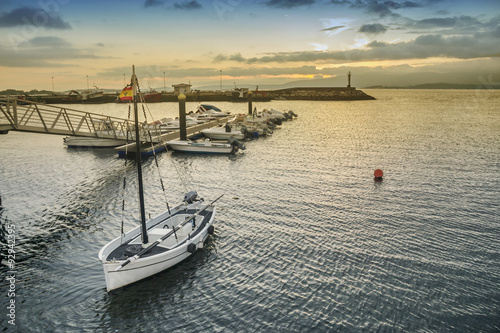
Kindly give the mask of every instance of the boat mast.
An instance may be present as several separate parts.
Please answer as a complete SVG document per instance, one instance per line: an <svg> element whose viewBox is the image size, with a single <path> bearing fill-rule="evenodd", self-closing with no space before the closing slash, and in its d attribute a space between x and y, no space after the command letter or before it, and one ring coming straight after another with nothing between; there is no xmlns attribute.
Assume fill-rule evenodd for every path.
<svg viewBox="0 0 500 333"><path fill-rule="evenodd" d="M141 220L141 229L142 243L147 245L148 241L148 237L146 225L145 214L145 210L143 188L142 172L141 157L141 145L139 127L138 117L137 98L137 78L135 74L135 66L133 66L132 84L133 88L133 95L134 113L135 123L136 145L136 160L138 176L138 185L139 197Z"/></svg>

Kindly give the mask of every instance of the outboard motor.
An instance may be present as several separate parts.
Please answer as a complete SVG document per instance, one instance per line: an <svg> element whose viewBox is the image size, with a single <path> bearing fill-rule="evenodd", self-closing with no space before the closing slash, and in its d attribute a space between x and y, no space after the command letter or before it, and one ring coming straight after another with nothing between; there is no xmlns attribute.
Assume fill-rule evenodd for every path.
<svg viewBox="0 0 500 333"><path fill-rule="evenodd" d="M241 133L247 138L251 137L251 133L250 133L245 125L241 125L240 130Z"/></svg>
<svg viewBox="0 0 500 333"><path fill-rule="evenodd" d="M265 136L273 134L273 130L267 126L264 126L263 129L263 135Z"/></svg>
<svg viewBox="0 0 500 333"><path fill-rule="evenodd" d="M273 121L272 122L277 125L282 125L282 119L280 118L275 118L271 120Z"/></svg>
<svg viewBox="0 0 500 333"><path fill-rule="evenodd" d="M235 152L239 149L244 150L246 149L246 146L239 141L239 140L232 136L228 138L228 142L233 148L232 152L234 153Z"/></svg>
<svg viewBox="0 0 500 333"><path fill-rule="evenodd" d="M270 121L270 120L266 122L266 124L270 129L274 130L276 128L276 124L272 121Z"/></svg>
<svg viewBox="0 0 500 333"><path fill-rule="evenodd" d="M284 115L285 120L289 120L293 118L294 117L287 112L286 112L282 115Z"/></svg>
<svg viewBox="0 0 500 333"><path fill-rule="evenodd" d="M294 117L298 117L298 115L291 110L289 110L288 113L289 114Z"/></svg>
<svg viewBox="0 0 500 333"><path fill-rule="evenodd" d="M231 128L229 124L226 123L225 128L225 132L230 133L231 132Z"/></svg>
<svg viewBox="0 0 500 333"><path fill-rule="evenodd" d="M183 201L187 203L188 204L194 203L195 201L199 201L198 195L196 191L189 191L185 196Z"/></svg>

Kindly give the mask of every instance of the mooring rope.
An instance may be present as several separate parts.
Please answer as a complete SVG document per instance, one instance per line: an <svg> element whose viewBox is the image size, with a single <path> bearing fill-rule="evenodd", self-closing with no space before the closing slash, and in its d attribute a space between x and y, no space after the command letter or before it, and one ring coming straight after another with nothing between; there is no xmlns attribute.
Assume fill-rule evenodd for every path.
<svg viewBox="0 0 500 333"><path fill-rule="evenodd" d="M124 225L125 203L125 197L127 168L128 160L129 159L125 158L124 165L123 185L122 188L122 204L121 225L121 232L120 230L121 238L121 242L123 241L124 233ZM131 114L131 104L129 101L128 110L127 124L126 135L125 156L126 157L128 153L129 136L130 130L129 132L130 127L129 125Z"/></svg>

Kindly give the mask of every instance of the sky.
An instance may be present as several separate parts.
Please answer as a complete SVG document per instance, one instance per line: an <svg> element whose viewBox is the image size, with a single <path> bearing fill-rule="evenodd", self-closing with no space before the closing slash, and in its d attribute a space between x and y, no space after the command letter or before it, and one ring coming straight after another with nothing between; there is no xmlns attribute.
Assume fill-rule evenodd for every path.
<svg viewBox="0 0 500 333"><path fill-rule="evenodd" d="M320 85L346 86L348 72L352 72L352 85L360 88L376 85L396 85L403 86L428 83L449 83L474 84L485 87L500 83L500 0L260 0L254 1L232 0L138 0L134 1L100 0L0 0L0 89L18 89L28 91L32 89L60 91L95 87L120 90L129 79L134 64L142 88L171 89L172 84L191 83L193 88L223 85L224 90L233 87L265 87L300 80L320 80Z"/></svg>

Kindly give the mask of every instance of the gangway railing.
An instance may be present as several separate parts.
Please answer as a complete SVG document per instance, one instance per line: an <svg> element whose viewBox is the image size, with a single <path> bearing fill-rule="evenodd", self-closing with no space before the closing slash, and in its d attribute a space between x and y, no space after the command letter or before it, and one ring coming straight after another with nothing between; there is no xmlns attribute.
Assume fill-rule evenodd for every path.
<svg viewBox="0 0 500 333"><path fill-rule="evenodd" d="M5 98L0 100L0 131L19 131L63 135L103 138L130 140L132 141L135 137L134 124L132 120L116 117L102 115L94 113L50 105L14 98ZM150 137L158 137L160 133L160 128L155 125L149 125L142 123L140 125L140 136L142 141L146 142L150 141ZM148 129L152 132L150 136L147 131Z"/></svg>

